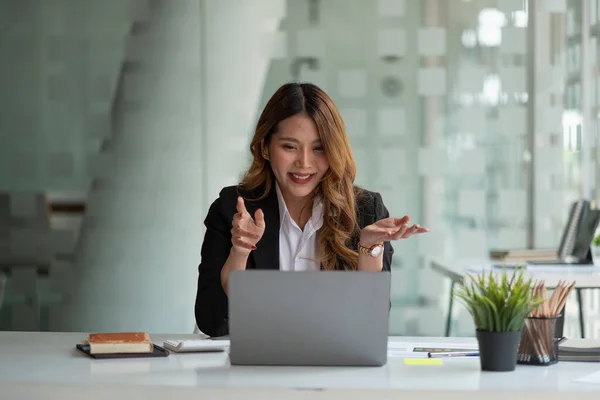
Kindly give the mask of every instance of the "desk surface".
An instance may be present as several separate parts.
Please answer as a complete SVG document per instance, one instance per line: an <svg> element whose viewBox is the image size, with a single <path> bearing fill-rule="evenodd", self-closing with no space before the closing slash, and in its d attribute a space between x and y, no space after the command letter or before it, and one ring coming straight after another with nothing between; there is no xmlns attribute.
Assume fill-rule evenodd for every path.
<svg viewBox="0 0 600 400"><path fill-rule="evenodd" d="M86 338L86 333L0 332L0 387L25 388L32 390L39 385L57 387L76 387L83 391L87 387L136 387L147 391L176 390L181 387L182 392L191 388L217 390L230 389L256 391L272 389L312 392L327 389L400 390L407 393L436 390L467 392L483 390L510 390L516 395L524 391L600 391L600 384L573 382L578 378L600 370L600 363L574 363L560 362L550 367L520 366L513 373L481 372L478 359L448 359L441 365L406 365L403 358L388 358L388 364L382 367L270 367L230 366L227 353L173 354L165 358L106 360L93 360L74 349L75 344ZM390 337L390 342L441 343L475 344L474 338L436 338ZM185 335L155 335L151 336L156 345L168 338L190 338L199 336Z"/></svg>
<svg viewBox="0 0 600 400"><path fill-rule="evenodd" d="M555 287L561 279L570 282L575 281L575 287L580 288L600 288L600 266L576 265L556 265L552 266L536 265L532 265L525 268L524 274L545 282L547 287ZM467 273L475 274L482 271L494 271L501 272L500 268L493 268L494 265L501 265L502 261L486 259L454 259L434 258L430 261L432 269L456 282L461 282Z"/></svg>

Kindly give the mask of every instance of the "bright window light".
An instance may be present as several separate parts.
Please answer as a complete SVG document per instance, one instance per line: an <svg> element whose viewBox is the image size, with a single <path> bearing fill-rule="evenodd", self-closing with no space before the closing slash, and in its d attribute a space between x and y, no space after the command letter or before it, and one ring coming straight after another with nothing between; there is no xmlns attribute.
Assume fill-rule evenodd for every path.
<svg viewBox="0 0 600 400"><path fill-rule="evenodd" d="M506 18L505 14L494 8L485 8L480 11L478 18L478 40L480 45L487 47L499 46L501 42L501 28L506 25Z"/></svg>

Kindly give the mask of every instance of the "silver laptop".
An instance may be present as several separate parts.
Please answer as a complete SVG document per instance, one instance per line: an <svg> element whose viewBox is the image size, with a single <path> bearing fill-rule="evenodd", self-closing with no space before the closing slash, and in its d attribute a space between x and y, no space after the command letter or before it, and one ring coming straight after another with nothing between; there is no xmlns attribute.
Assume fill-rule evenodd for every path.
<svg viewBox="0 0 600 400"><path fill-rule="evenodd" d="M236 365L380 366L386 364L390 302L390 272L245 270L232 272L229 281L229 317L230 363Z"/></svg>

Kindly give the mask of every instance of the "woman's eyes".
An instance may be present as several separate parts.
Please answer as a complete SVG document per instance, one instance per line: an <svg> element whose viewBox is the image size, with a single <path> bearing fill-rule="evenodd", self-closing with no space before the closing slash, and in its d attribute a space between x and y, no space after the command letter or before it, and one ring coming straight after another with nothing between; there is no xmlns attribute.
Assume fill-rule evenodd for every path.
<svg viewBox="0 0 600 400"><path fill-rule="evenodd" d="M283 148L286 150L293 151L291 150L296 150L296 147L291 145L283 145ZM322 146L318 146L314 148L314 152L315 151L321 152L325 150L324 149Z"/></svg>

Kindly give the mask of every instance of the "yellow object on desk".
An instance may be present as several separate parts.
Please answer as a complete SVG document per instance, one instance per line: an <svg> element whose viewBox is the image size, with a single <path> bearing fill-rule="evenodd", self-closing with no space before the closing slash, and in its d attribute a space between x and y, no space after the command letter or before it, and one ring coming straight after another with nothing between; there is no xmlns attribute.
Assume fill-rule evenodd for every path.
<svg viewBox="0 0 600 400"><path fill-rule="evenodd" d="M407 365L443 365L443 360L440 358L405 358L403 362Z"/></svg>

